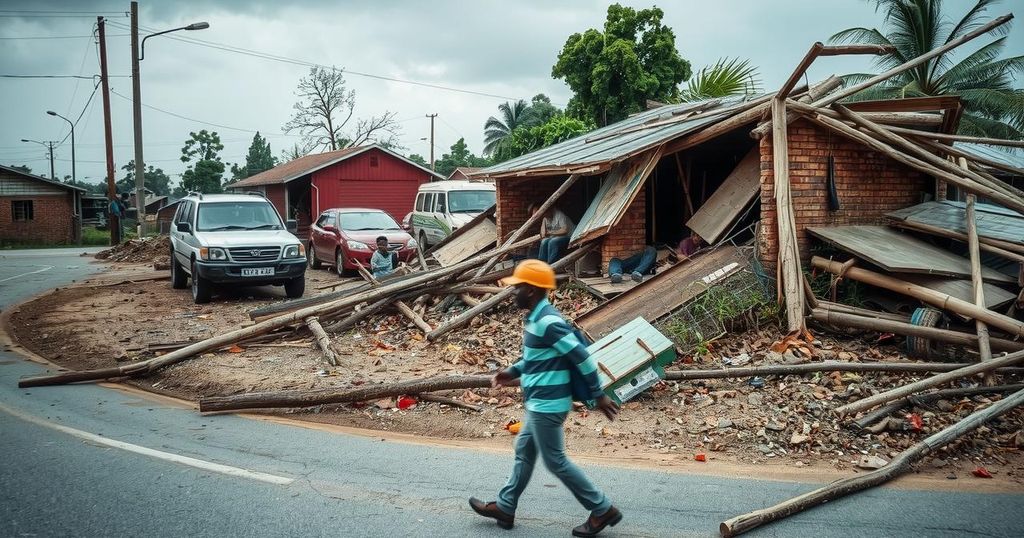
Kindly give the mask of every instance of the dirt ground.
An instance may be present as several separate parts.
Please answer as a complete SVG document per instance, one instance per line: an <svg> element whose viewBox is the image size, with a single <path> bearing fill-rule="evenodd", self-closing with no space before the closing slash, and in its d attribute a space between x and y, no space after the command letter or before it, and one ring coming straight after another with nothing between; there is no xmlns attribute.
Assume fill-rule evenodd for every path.
<svg viewBox="0 0 1024 538"><path fill-rule="evenodd" d="M859 397L919 378L905 375L850 373L662 383L625 405L618 421L611 423L597 413L577 410L565 424L569 451L600 460L645 461L667 466L739 466L760 474L854 472L862 455L888 458L990 400L982 397L937 402L934 407L907 409L916 416L893 421L889 432L858 434L840 424L830 410ZM330 367L308 337L298 336L273 343L248 345L206 354L131 383L144 389L194 401L201 397L249 392L353 386L448 374L481 374L509 364L519 353L522 316L509 306L477 318L470 328L455 331L435 343L427 343L416 328L397 315L375 317L345 334L331 336L341 366ZM188 290L172 290L168 279L118 284L127 277L101 276L21 305L9 319L14 339L49 361L74 369L106 367L155 356L147 346L201 339L251 323L247 311L283 299L283 288L240 288L203 305L193 304ZM423 401L411 409L399 410L393 400L274 413L296 419L463 441L484 448L510 447L513 437L505 426L524 415L518 389L480 390L442 393L484 407L479 413ZM985 487L972 472L981 466L1009 489L1024 488L1024 411L1018 409L925 460L917 470L922 477L966 481ZM674 368L754 366L800 360L771 352L768 348L778 335L778 328L725 336L703 356L687 358ZM906 360L896 340L873 334L838 339L821 333L818 358L867 361ZM595 306L595 299L578 290L556 292L554 303L569 317ZM340 280L332 271L308 271L307 294L324 293L324 287ZM117 269L139 278L155 274L151 265L118 263ZM442 316L427 317L432 326L457 313L458 308ZM703 453L707 463L694 462Z"/></svg>

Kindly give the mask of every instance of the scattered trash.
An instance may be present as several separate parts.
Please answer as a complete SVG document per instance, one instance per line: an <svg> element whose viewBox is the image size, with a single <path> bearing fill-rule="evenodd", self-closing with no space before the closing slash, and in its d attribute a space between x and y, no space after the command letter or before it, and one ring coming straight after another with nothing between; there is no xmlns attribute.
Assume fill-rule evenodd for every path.
<svg viewBox="0 0 1024 538"><path fill-rule="evenodd" d="M754 377L748 380L747 384L755 388L763 388L765 384L765 380L760 377Z"/></svg>
<svg viewBox="0 0 1024 538"><path fill-rule="evenodd" d="M520 431L523 424L518 420L513 419L507 423L507 424L503 427L513 435L517 435Z"/></svg>
<svg viewBox="0 0 1024 538"><path fill-rule="evenodd" d="M232 345L227 351L230 353L240 353L245 352L243 348L237 345Z"/></svg>
<svg viewBox="0 0 1024 538"><path fill-rule="evenodd" d="M415 407L418 403L416 399L409 396L403 395L398 398L397 403L397 408L401 410L407 410Z"/></svg>
<svg viewBox="0 0 1024 538"><path fill-rule="evenodd" d="M722 363L726 366L741 366L745 365L750 362L751 356L747 353L743 353L735 357L722 357Z"/></svg>
<svg viewBox="0 0 1024 538"><path fill-rule="evenodd" d="M888 464L890 461L878 456L862 456L857 463L857 467L864 469L868 469L872 470L881 468Z"/></svg>
<svg viewBox="0 0 1024 538"><path fill-rule="evenodd" d="M706 456L706 454L702 453L697 453L694 457L695 461L701 462L705 462L707 461Z"/></svg>
<svg viewBox="0 0 1024 538"><path fill-rule="evenodd" d="M978 467L971 472L976 477L989 479L993 478L993 475L983 467Z"/></svg>

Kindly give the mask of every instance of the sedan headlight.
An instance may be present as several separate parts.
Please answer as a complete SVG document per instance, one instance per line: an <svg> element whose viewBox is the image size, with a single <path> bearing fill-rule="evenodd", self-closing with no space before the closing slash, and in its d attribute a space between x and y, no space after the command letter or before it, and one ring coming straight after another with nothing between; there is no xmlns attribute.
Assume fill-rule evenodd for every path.
<svg viewBox="0 0 1024 538"><path fill-rule="evenodd" d="M300 244L296 244L294 245L290 245L285 247L283 253L283 258L287 259L292 258L298 258L305 257L304 246Z"/></svg>
<svg viewBox="0 0 1024 538"><path fill-rule="evenodd" d="M410 239L405 247L410 248L418 248L418 242L414 239Z"/></svg>
<svg viewBox="0 0 1024 538"><path fill-rule="evenodd" d="M346 241L347 246L350 250L363 251L368 252L374 250L369 246L362 242L351 240Z"/></svg>
<svg viewBox="0 0 1024 538"><path fill-rule="evenodd" d="M221 248L211 247L209 248L200 248L200 257L205 260L216 261L224 261L228 260L226 252Z"/></svg>

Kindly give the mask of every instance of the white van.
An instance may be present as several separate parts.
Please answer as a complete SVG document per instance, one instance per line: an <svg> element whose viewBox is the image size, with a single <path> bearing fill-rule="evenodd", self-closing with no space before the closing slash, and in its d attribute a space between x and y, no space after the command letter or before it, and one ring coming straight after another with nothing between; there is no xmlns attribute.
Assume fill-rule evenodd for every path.
<svg viewBox="0 0 1024 538"><path fill-rule="evenodd" d="M495 204L496 190L494 183L472 180L468 181L445 180L422 184L419 188L410 222L411 232L423 249L442 240L450 234Z"/></svg>

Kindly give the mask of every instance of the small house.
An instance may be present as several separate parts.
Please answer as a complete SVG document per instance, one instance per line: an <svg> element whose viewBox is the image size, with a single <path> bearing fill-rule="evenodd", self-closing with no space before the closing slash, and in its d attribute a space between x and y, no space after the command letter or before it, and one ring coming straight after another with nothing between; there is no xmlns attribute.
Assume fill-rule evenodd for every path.
<svg viewBox="0 0 1024 538"><path fill-rule="evenodd" d="M41 243L62 244L78 242L81 237L82 198L85 189L38 176L5 166L0 166L0 241L19 243Z"/></svg>

